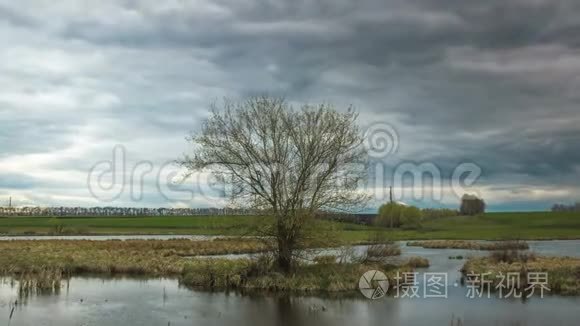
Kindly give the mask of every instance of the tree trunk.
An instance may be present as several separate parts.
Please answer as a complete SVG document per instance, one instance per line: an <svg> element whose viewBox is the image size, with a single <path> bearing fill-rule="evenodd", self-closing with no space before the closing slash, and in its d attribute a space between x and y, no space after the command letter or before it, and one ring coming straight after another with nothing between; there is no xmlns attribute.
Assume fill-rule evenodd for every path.
<svg viewBox="0 0 580 326"><path fill-rule="evenodd" d="M277 257L277 264L281 271L286 272L291 271L293 263L294 242L295 238L288 234L288 230L280 223L278 226L278 231L277 240L278 244Z"/></svg>
<svg viewBox="0 0 580 326"><path fill-rule="evenodd" d="M286 272L290 272L292 268L292 251L290 250L285 249L281 249L278 251L277 264L281 271Z"/></svg>

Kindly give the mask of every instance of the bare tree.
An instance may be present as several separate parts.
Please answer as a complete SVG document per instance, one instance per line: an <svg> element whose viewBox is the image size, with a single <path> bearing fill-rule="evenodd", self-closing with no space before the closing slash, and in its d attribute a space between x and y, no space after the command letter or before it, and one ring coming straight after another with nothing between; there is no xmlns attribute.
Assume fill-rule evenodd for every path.
<svg viewBox="0 0 580 326"><path fill-rule="evenodd" d="M367 196L359 190L359 184L366 177L365 151L361 145L363 136L356 122L357 114L350 107L346 113L339 113L330 105L305 105L296 110L280 98L256 97L242 102L224 101L223 106L212 105L212 112L199 133L194 133L187 139L193 146L194 156L186 156L182 163L190 172L208 169L231 186L232 198L255 208L266 211L275 218L265 233L276 238L276 249L278 267L285 271L291 270L293 259L306 234L305 225L319 210L347 210L362 204L367 200Z"/></svg>

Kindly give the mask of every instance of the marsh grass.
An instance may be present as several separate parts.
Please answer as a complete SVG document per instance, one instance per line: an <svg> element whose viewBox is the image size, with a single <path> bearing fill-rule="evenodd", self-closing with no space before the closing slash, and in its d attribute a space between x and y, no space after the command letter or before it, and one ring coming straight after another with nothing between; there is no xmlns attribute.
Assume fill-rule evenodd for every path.
<svg viewBox="0 0 580 326"><path fill-rule="evenodd" d="M401 255L401 251L400 247L398 243L389 239L386 235L382 233L376 232L369 239L369 244L364 253L363 256L358 258L357 260L363 263L376 262L384 262L392 257Z"/></svg>
<svg viewBox="0 0 580 326"><path fill-rule="evenodd" d="M387 243L384 243L369 245L366 250L361 260L361 261L365 262L380 261L387 259L394 256L400 256L401 252L399 245L395 242L391 242Z"/></svg>
<svg viewBox="0 0 580 326"><path fill-rule="evenodd" d="M529 261L532 261L536 259L535 253L531 252L523 251L515 249L505 249L501 250L495 250L490 253L490 258L496 262L511 263L517 262L521 262L525 263Z"/></svg>
<svg viewBox="0 0 580 326"><path fill-rule="evenodd" d="M508 259L491 256L489 257L469 258L462 269L463 274L473 273L477 274L490 273L488 279L494 282L492 286L495 287L501 279L496 276L501 274L514 273L520 273L521 281L521 288L525 288L527 285L525 281L529 272L544 272L548 273L548 286L551 293L567 295L576 295L580 294L580 259L568 257L525 257L522 259L512 256Z"/></svg>
<svg viewBox="0 0 580 326"><path fill-rule="evenodd" d="M410 257L404 265L408 266L412 268L428 268L430 265L430 263L428 259L421 257Z"/></svg>
<svg viewBox="0 0 580 326"><path fill-rule="evenodd" d="M347 263L301 264L296 266L290 274L281 274L270 261L244 260L227 261L219 260L199 262L185 267L179 283L187 287L198 288L226 289L250 291L285 292L345 292L357 290L360 277L368 270L377 269L384 271L389 279L394 282L396 271L409 271L413 268L407 265L401 266L373 263L362 264L358 263Z"/></svg>
<svg viewBox="0 0 580 326"><path fill-rule="evenodd" d="M379 262L347 262L338 257L320 257L316 263L298 263L291 274L283 274L276 270L273 257L270 253L264 253L253 259L197 259L190 256L254 252L261 252L265 248L263 242L250 239L228 239L205 241L177 240L129 240L125 241L111 240L107 241L63 240L0 241L0 275L10 277L18 283L20 293L25 296L35 293L57 293L61 289L63 282L74 276L82 275L101 276L114 276L173 277L178 278L183 285L213 289L231 289L310 292L315 291L349 291L355 289L362 274L371 269L380 269L385 271L408 270L414 268L407 263L402 266L390 265ZM392 249L380 252L392 252Z"/></svg>
<svg viewBox="0 0 580 326"><path fill-rule="evenodd" d="M0 274L4 276L11 276L17 281L20 294L25 295L33 293L49 293L60 290L62 280L66 279L73 275L88 274L109 275L180 276L185 265L192 263L192 259L184 258L189 256L234 253L259 252L264 248L260 242L249 239L221 239L211 241L165 240L90 241L84 240L62 240L0 241Z"/></svg>
<svg viewBox="0 0 580 326"><path fill-rule="evenodd" d="M61 289L61 284L64 280L63 275L59 270L44 270L37 273L27 273L15 276L15 280L18 285L18 294L20 298L27 297L31 295L40 295L59 294Z"/></svg>
<svg viewBox="0 0 580 326"><path fill-rule="evenodd" d="M530 249L527 243L523 241L512 240L508 241L487 242L459 240L429 240L427 241L415 241L407 242L407 246L422 247L432 249L456 249L479 250L506 250L510 249L517 250L521 250Z"/></svg>

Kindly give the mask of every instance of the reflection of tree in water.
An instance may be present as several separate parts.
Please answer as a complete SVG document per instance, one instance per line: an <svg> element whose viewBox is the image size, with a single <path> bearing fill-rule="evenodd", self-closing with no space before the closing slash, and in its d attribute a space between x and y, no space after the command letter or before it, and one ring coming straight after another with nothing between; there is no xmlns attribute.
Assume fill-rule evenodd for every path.
<svg viewBox="0 0 580 326"><path fill-rule="evenodd" d="M276 325L293 326L297 325L304 326L330 326L347 324L351 325L355 322L361 325L399 325L403 324L400 320L401 308L399 299L390 298L386 298L378 300L371 300L358 297L302 297L280 296L275 299L276 318L274 323L270 323Z"/></svg>

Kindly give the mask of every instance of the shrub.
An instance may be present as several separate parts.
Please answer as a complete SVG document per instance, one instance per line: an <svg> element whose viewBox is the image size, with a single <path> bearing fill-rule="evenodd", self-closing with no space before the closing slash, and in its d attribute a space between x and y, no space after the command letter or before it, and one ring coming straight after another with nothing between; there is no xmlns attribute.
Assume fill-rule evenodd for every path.
<svg viewBox="0 0 580 326"><path fill-rule="evenodd" d="M360 260L363 262L379 262L384 260L390 257L397 256L401 255L401 251L398 243L391 241L383 243L379 243L368 246L365 252Z"/></svg>
<svg viewBox="0 0 580 326"><path fill-rule="evenodd" d="M420 228L421 224L421 211L417 207L411 206L407 206L409 207L405 207L402 211L402 218L401 223L402 227L407 228Z"/></svg>
<svg viewBox="0 0 580 326"><path fill-rule="evenodd" d="M415 268L426 268L430 266L429 260L425 258L421 257L410 257L407 262L406 264L410 267Z"/></svg>
<svg viewBox="0 0 580 326"><path fill-rule="evenodd" d="M396 203L391 203L386 204L382 205L379 209L378 215L375 221L375 224L382 226L394 228L395 227L399 227L401 223L401 218L402 210L404 206Z"/></svg>
<svg viewBox="0 0 580 326"><path fill-rule="evenodd" d="M503 250L495 250L491 252L490 256L493 261L497 262L512 263L517 262L521 262L526 263L526 262L535 260L536 257L534 253L529 252L525 252L515 249L505 249Z"/></svg>
<svg viewBox="0 0 580 326"><path fill-rule="evenodd" d="M382 205L379 209L378 215L374 222L374 224L385 227L397 228L403 226L409 228L415 228L420 227L421 217L421 211L417 207L404 205L402 204L392 202L387 204Z"/></svg>

